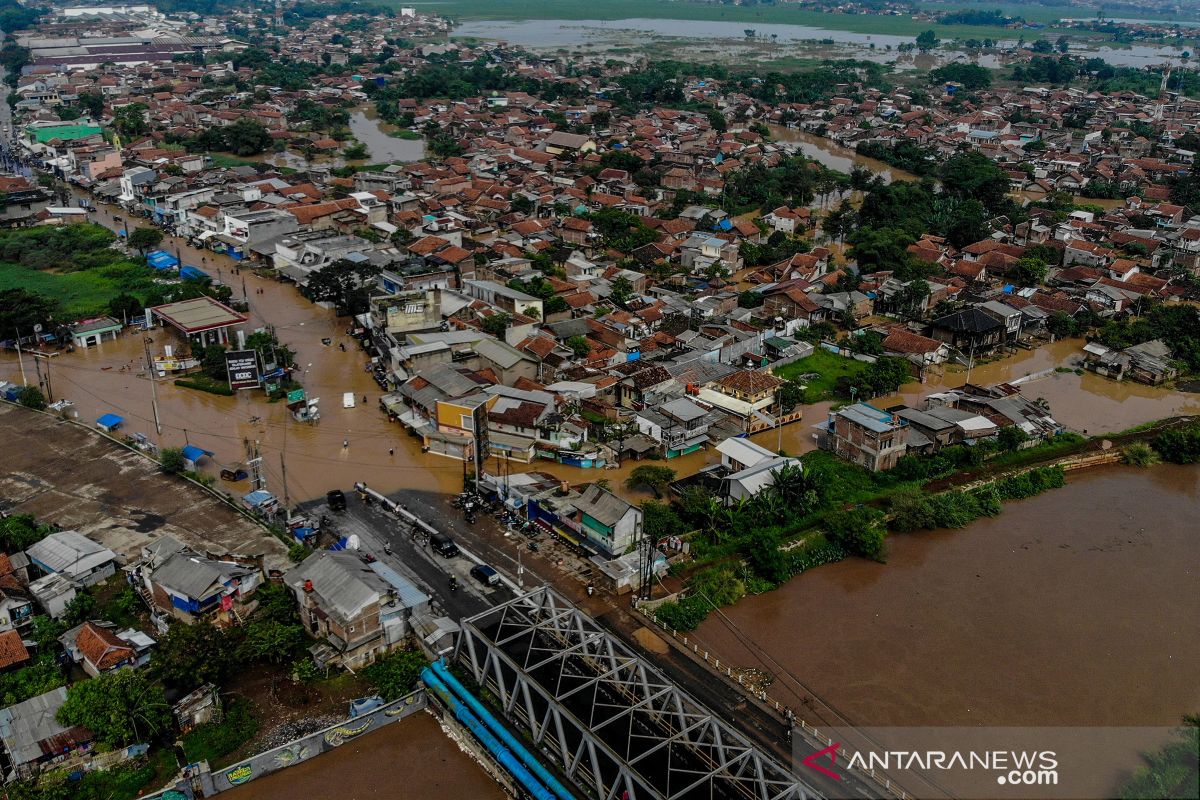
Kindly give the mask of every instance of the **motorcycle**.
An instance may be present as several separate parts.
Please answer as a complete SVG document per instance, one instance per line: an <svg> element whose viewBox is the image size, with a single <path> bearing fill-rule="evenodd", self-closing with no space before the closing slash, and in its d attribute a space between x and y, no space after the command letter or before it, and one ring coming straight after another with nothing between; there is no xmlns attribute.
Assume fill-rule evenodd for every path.
<svg viewBox="0 0 1200 800"><path fill-rule="evenodd" d="M452 594L457 592L458 586L458 582L456 576L451 576L449 579L449 588Z"/></svg>
<svg viewBox="0 0 1200 800"><path fill-rule="evenodd" d="M537 541L529 541L528 546L529 550L533 552L537 552L541 549Z"/></svg>

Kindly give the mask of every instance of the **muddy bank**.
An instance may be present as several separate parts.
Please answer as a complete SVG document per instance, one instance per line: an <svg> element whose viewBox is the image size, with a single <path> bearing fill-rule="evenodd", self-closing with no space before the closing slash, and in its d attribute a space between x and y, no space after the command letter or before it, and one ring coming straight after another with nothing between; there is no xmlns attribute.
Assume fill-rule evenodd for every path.
<svg viewBox="0 0 1200 800"><path fill-rule="evenodd" d="M807 573L773 592L749 598L704 622L696 637L726 663L766 670L776 678L768 692L818 726L844 722L864 726L1171 726L1200 706L1200 640L1193 629L1200 614L1200 591L1196 591L1200 546L1193 522L1200 495L1200 469L1163 465L1149 469L1105 468L1071 477L1068 487L1008 505L999 517L977 521L965 529L890 536L887 565L854 558ZM1138 749L1158 747L1163 742L1136 742L1122 757L1097 766L1091 796L1111 795L1124 772L1139 766Z"/></svg>
<svg viewBox="0 0 1200 800"><path fill-rule="evenodd" d="M428 713L417 713L411 717L347 742L335 750L221 794L227 800L292 800L299 797L315 800L359 800L402 797L445 798L457 797L501 800L507 796L476 762L459 750L458 746L441 731L436 720Z"/></svg>

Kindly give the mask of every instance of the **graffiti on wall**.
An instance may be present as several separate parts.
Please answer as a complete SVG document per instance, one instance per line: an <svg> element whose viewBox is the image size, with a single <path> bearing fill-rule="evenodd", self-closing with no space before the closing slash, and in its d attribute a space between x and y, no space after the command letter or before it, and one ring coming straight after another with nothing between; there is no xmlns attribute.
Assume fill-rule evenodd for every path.
<svg viewBox="0 0 1200 800"><path fill-rule="evenodd" d="M226 772L226 778L230 784L235 786L249 781L253 776L253 769L251 764L244 764Z"/></svg>
<svg viewBox="0 0 1200 800"><path fill-rule="evenodd" d="M324 736L324 741L329 745L335 747L339 746L347 740L354 738L365 732L371 725L374 717L366 719L359 727L341 726L328 730Z"/></svg>

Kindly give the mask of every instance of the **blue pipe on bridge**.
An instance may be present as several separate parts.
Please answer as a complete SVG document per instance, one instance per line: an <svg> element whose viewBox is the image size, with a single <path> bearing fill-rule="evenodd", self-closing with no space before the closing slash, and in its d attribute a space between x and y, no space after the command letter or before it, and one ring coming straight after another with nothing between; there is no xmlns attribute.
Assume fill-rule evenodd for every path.
<svg viewBox="0 0 1200 800"><path fill-rule="evenodd" d="M488 750L536 800L557 800L554 794L549 790L530 773L513 753L501 743L462 701L458 700L446 685L430 668L426 667L421 674L421 679L429 689L435 694L449 707L456 717Z"/></svg>
<svg viewBox="0 0 1200 800"><path fill-rule="evenodd" d="M574 796L541 764L539 760L524 747L487 708L464 687L449 671L440 659L432 664L432 668L438 676L492 731L538 778L545 785L557 796L558 800L574 800Z"/></svg>

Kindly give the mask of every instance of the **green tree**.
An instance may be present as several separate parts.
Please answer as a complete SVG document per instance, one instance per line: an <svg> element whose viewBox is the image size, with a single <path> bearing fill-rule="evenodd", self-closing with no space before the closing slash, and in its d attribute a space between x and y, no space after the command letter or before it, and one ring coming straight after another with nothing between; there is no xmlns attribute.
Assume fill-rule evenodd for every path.
<svg viewBox="0 0 1200 800"><path fill-rule="evenodd" d="M204 683L211 683L220 686L229 675L234 665L233 644L228 634L206 621L200 621L190 625L179 622L172 623L165 636L161 637L151 657L151 669L158 679L183 692L188 692Z"/></svg>
<svg viewBox="0 0 1200 800"><path fill-rule="evenodd" d="M565 342L566 346L570 348L577 358L585 358L591 351L592 347L588 339L582 335L577 335L568 338Z"/></svg>
<svg viewBox="0 0 1200 800"><path fill-rule="evenodd" d="M316 302L332 302L339 314L357 314L365 312L368 307L371 288L374 284L374 279L381 271L380 267L369 262L354 262L347 259L341 259L315 271L310 275L305 290L310 299Z"/></svg>
<svg viewBox="0 0 1200 800"><path fill-rule="evenodd" d="M0 517L0 550L7 553L15 553L26 549L42 539L54 530L52 526L37 523L34 517L28 514L16 514L6 517Z"/></svg>
<svg viewBox="0 0 1200 800"><path fill-rule="evenodd" d="M916 37L915 42L918 48L923 52L936 48L940 44L936 34L933 30L925 30Z"/></svg>
<svg viewBox="0 0 1200 800"><path fill-rule="evenodd" d="M228 150L237 156L247 156L256 155L270 149L273 141L267 128L261 123L254 119L243 117L223 129L225 143Z"/></svg>
<svg viewBox="0 0 1200 800"><path fill-rule="evenodd" d="M137 297L127 293L121 293L109 301L108 308L109 313L116 319L125 322L131 320L139 314L143 307L143 305Z"/></svg>
<svg viewBox="0 0 1200 800"><path fill-rule="evenodd" d="M38 324L47 325L52 319L59 303L54 299L19 288L0 290L0 330L6 338L15 331L24 336L32 335L34 325Z"/></svg>
<svg viewBox="0 0 1200 800"><path fill-rule="evenodd" d="M620 306L624 307L633 296L633 286L629 279L622 275L618 275L611 281L609 298Z"/></svg>
<svg viewBox="0 0 1200 800"><path fill-rule="evenodd" d="M450 158L461 156L465 151L465 147L448 134L444 133L438 133L427 139L429 151L437 158L444 160Z"/></svg>
<svg viewBox="0 0 1200 800"><path fill-rule="evenodd" d="M296 622L289 623L266 619L253 621L246 629L245 637L239 648L239 654L242 659L248 661L264 661L275 664L279 664L293 660L303 648L306 640L304 629Z"/></svg>
<svg viewBox="0 0 1200 800"><path fill-rule="evenodd" d="M625 481L625 487L633 491L643 487L650 489L654 494L656 498L660 498L666 494L670 483L674 481L676 476L676 471L668 467L652 465L642 465L633 469Z"/></svg>
<svg viewBox="0 0 1200 800"><path fill-rule="evenodd" d="M102 742L113 747L148 740L167 728L170 719L169 710L161 686L150 681L144 671L123 669L73 684L68 690L67 699L57 713L57 719L62 725L87 727Z"/></svg>
<svg viewBox="0 0 1200 800"><path fill-rule="evenodd" d="M78 95L77 101L82 109L94 120L99 120L103 115L103 111L105 103L103 95L97 92L83 92Z"/></svg>
<svg viewBox="0 0 1200 800"><path fill-rule="evenodd" d="M643 530L648 538L655 541L668 536L677 536L687 532L688 526L669 504L648 500L641 504L643 515Z"/></svg>
<svg viewBox="0 0 1200 800"><path fill-rule="evenodd" d="M25 407L37 410L45 410L48 404L45 397L39 388L34 386L23 386L17 393L16 399L19 404Z"/></svg>
<svg viewBox="0 0 1200 800"><path fill-rule="evenodd" d="M1046 263L1036 258L1025 257L1018 260L1014 268L1013 275L1014 280L1022 286L1037 286L1043 283L1048 271Z"/></svg>
<svg viewBox="0 0 1200 800"><path fill-rule="evenodd" d="M485 332L499 339L503 339L512 321L512 316L505 312L500 312L488 316L481 321L481 329Z"/></svg>
<svg viewBox="0 0 1200 800"><path fill-rule="evenodd" d="M419 650L401 650L390 653L364 669L363 676L376 690L385 701L395 700L412 692L422 671L430 663Z"/></svg>
<svg viewBox="0 0 1200 800"><path fill-rule="evenodd" d="M1009 425L1000 429L997 435L997 443L1000 449L1007 452L1013 452L1020 448L1023 444L1029 440L1029 436L1025 431L1018 427Z"/></svg>
<svg viewBox="0 0 1200 800"><path fill-rule="evenodd" d="M884 548L885 532L880 525L882 514L874 509L865 507L846 511L841 511L828 515L825 522L826 538L831 542L854 554L867 558L881 560Z"/></svg>
<svg viewBox="0 0 1200 800"><path fill-rule="evenodd" d="M129 234L128 241L129 246L136 248L140 252L144 254L147 250L158 246L164 240L164 234L159 230L155 228L139 227Z"/></svg>
<svg viewBox="0 0 1200 800"><path fill-rule="evenodd" d="M978 151L970 151L954 155L944 163L940 173L943 189L947 194L966 200L974 199L979 201L990 214L1000 213L1009 204L1008 193L1011 188L1011 179L996 163Z"/></svg>
<svg viewBox="0 0 1200 800"><path fill-rule="evenodd" d="M177 474L183 472L186 467L182 448L164 448L160 454L160 463L162 471L169 474Z"/></svg>
<svg viewBox="0 0 1200 800"><path fill-rule="evenodd" d="M136 102L124 106L114 111L113 127L125 138L135 138L145 135L149 130L149 124L146 118L147 104Z"/></svg>

